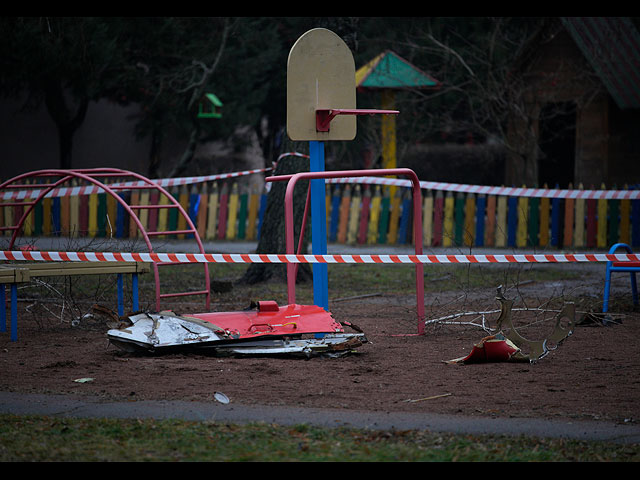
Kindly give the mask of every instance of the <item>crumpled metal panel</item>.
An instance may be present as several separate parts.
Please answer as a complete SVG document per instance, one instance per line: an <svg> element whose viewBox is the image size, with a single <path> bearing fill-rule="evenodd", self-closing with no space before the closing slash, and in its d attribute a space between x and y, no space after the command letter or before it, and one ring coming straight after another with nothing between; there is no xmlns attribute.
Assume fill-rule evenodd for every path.
<svg viewBox="0 0 640 480"><path fill-rule="evenodd" d="M473 346L472 350L468 355L444 362L449 364L460 363L465 364L508 361L515 362L527 362L534 363L545 356L572 334L575 326L575 305L567 302L556 316L553 330L544 340L531 340L524 337L517 331L512 322L512 314L513 300L504 298L502 287L498 287L496 300L501 304L501 313L498 319L494 335L488 336Z"/></svg>
<svg viewBox="0 0 640 480"><path fill-rule="evenodd" d="M444 363L464 363L466 364L511 361L525 361L520 353L520 349L508 339L501 334L496 334L484 338L478 343L474 345L470 353L463 357L447 361Z"/></svg>
<svg viewBox="0 0 640 480"><path fill-rule="evenodd" d="M178 346L216 341L229 337L224 331L212 324L196 321L175 315L170 312L165 312L157 314L141 313L129 317L130 323L116 329L110 329L107 333L108 338L113 344L126 350L135 350L139 347L150 349Z"/></svg>
<svg viewBox="0 0 640 480"><path fill-rule="evenodd" d="M342 325L334 320L330 313L314 305L288 305L280 307L274 302L260 302L257 309L233 312L213 312L180 316L172 312L140 313L130 316L129 321L106 332L110 342L124 350L131 351L147 350L152 351L174 347L193 347L214 349L218 352L244 355L297 354L308 356L319 353L340 355L367 342L364 333L350 334L344 333Z"/></svg>
<svg viewBox="0 0 640 480"><path fill-rule="evenodd" d="M220 327L226 331L234 338L250 338L265 335L286 335L325 332L343 332L342 325L335 321L330 313L317 305L305 305L291 304L275 308L273 302L260 302L257 309L253 310L230 312L214 312L190 314L188 318L196 318Z"/></svg>
<svg viewBox="0 0 640 480"><path fill-rule="evenodd" d="M364 334L358 334L341 333L337 334L327 334L319 338L306 338L302 339L288 338L278 339L262 338L258 340L249 342L237 343L216 347L216 350L222 353L226 352L241 355L277 355L281 354L298 355L309 357L315 354L331 354L335 356L343 355L367 342L367 340Z"/></svg>

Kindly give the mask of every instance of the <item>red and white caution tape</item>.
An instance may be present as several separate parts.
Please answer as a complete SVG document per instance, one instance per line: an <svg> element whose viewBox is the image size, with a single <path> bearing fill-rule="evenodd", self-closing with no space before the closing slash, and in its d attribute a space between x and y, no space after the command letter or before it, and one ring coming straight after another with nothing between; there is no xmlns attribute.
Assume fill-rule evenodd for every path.
<svg viewBox="0 0 640 480"><path fill-rule="evenodd" d="M492 186L426 181L419 181L422 190L430 190L503 196L548 198L555 199L596 199L627 200L640 199L640 190L579 190ZM161 179L151 180L162 187L171 187L201 183L271 171L271 168L257 169L211 175ZM413 186L409 180L383 177L350 177L326 179L326 183L341 184L346 183L369 184L408 187ZM56 197L93 194L103 192L102 188L95 185L57 188L48 193L46 197ZM0 192L0 200L23 200L29 198L36 198L40 193L40 189L32 190L27 190ZM105 185L112 186L141 187L149 184L143 181L132 181ZM278 160L287 156L295 156L309 158L309 155L296 152L289 152L279 155Z"/></svg>
<svg viewBox="0 0 640 480"><path fill-rule="evenodd" d="M237 177L270 171L271 168L257 169L203 176L184 177L152 180L157 185L170 188L177 186L187 185ZM96 185L83 185L85 186L63 187L56 188L46 194L45 198L95 194L104 192L104 189ZM31 198L37 198L43 189L31 189L29 190L23 190L0 192L0 200L23 200ZM140 187L149 186L148 182L140 181L133 181L108 184L104 185L110 187L114 186L121 187Z"/></svg>
<svg viewBox="0 0 640 480"><path fill-rule="evenodd" d="M420 181L420 187L424 190L446 191L490 195L522 197L581 199L640 199L640 190L577 190L504 187L424 181ZM327 183L347 183L370 184L406 187L412 187L410 180L379 177L357 177L353 178L340 178L326 179Z"/></svg>
<svg viewBox="0 0 640 480"><path fill-rule="evenodd" d="M277 160L278 161L283 158L289 156L295 156L305 158L310 158L309 155L300 153L298 152L289 152L279 155L279 156Z"/></svg>
<svg viewBox="0 0 640 480"><path fill-rule="evenodd" d="M165 262L186 263L301 263L354 264L463 264L476 263L480 264L491 263L570 263L615 261L620 262L640 262L640 254L621 253L617 254L599 253L533 254L529 253L515 254L480 254L476 255L430 254L387 254L327 254L323 255L267 254L179 253L115 252L69 252L47 251L0 251L0 260L27 261L80 262L143 262L160 263Z"/></svg>
<svg viewBox="0 0 640 480"><path fill-rule="evenodd" d="M271 171L275 167L267 167L269 168L256 169L201 176L195 176L150 180L154 183L164 188L169 188L177 186L189 185L244 176ZM56 188L46 194L46 198L83 195L102 193L104 189L96 185L83 185L85 186L62 187ZM0 192L0 200L25 200L31 198L36 198L41 194L41 189L28 189L22 190ZM148 186L148 183L144 181L132 181L109 184L104 184L108 187L116 186L119 187L141 187ZM309 158L308 155L296 152L288 152L279 155L278 160L288 156L295 156Z"/></svg>

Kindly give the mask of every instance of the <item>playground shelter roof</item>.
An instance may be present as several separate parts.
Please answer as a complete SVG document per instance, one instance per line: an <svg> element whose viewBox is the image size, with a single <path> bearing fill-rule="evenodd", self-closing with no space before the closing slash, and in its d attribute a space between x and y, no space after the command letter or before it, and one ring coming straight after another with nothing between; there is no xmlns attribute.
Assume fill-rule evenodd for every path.
<svg viewBox="0 0 640 480"><path fill-rule="evenodd" d="M407 61L390 50L386 50L367 63L362 67L356 71L356 88L361 89L396 89L419 88L436 88L440 86L440 82Z"/></svg>

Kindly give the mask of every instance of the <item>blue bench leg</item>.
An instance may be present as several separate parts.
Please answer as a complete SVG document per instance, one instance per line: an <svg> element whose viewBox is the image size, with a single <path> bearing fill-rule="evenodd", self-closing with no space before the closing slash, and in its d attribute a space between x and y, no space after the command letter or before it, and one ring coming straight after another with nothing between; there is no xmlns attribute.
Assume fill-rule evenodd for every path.
<svg viewBox="0 0 640 480"><path fill-rule="evenodd" d="M132 274L132 285L133 307L133 311L136 312L139 310L138 289L138 275L139 274L136 273Z"/></svg>
<svg viewBox="0 0 640 480"><path fill-rule="evenodd" d="M610 288L611 272L609 266L607 266L606 270L605 281L605 285L603 303L603 313L606 313L608 311L608 307L610 292Z"/></svg>
<svg viewBox="0 0 640 480"><path fill-rule="evenodd" d="M118 313L119 317L124 315L124 308L123 279L122 274L117 274L117 293ZM139 307L138 288L138 274L133 272L132 277L132 308L134 312L138 311Z"/></svg>
<svg viewBox="0 0 640 480"><path fill-rule="evenodd" d="M11 328L10 341L17 341L17 284L11 284Z"/></svg>
<svg viewBox="0 0 640 480"><path fill-rule="evenodd" d="M17 284L11 284L10 317L10 341L17 341ZM3 284L0 289L0 300L1 304L0 313L0 332L6 332L6 294L5 285Z"/></svg>
<svg viewBox="0 0 640 480"><path fill-rule="evenodd" d="M0 300L1 304L0 315L0 332L6 332L6 299L5 286L6 285L2 284L0 290Z"/></svg>
<svg viewBox="0 0 640 480"><path fill-rule="evenodd" d="M123 280L122 275L121 273L117 275L117 301L118 313L119 317L124 315L123 296Z"/></svg>

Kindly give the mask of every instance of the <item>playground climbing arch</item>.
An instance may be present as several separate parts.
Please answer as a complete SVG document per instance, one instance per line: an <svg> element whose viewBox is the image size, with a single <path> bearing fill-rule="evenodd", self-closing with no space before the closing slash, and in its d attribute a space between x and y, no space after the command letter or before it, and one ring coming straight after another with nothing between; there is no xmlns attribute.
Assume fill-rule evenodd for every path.
<svg viewBox="0 0 640 480"><path fill-rule="evenodd" d="M9 192L17 192L9 202L3 202L1 207L15 207L12 221L0 227L0 233L4 234L8 231L11 236L9 243L10 250L24 230L26 220L38 204L41 204L46 197L58 197L63 198L77 196L90 189L105 193L115 200L116 204L128 214L131 228L131 221L151 254L155 252L150 238L171 235L179 235L196 242L199 252L204 254L204 247L194 224L180 203L164 188L158 183L134 172L115 168L94 168L90 169L45 169L25 173L0 183L0 195ZM163 298L195 295L204 297L207 310L210 306L210 285L208 265L204 263L204 287L199 290L166 293L161 292L160 267L173 265L176 263L155 261L153 265L156 310L160 312L161 302ZM177 224L185 228L161 230L150 228L140 218L144 215L159 215L163 212L167 214L172 211L176 212L181 221ZM132 196L125 192L148 191L149 201L145 204L138 204L131 201Z"/></svg>

